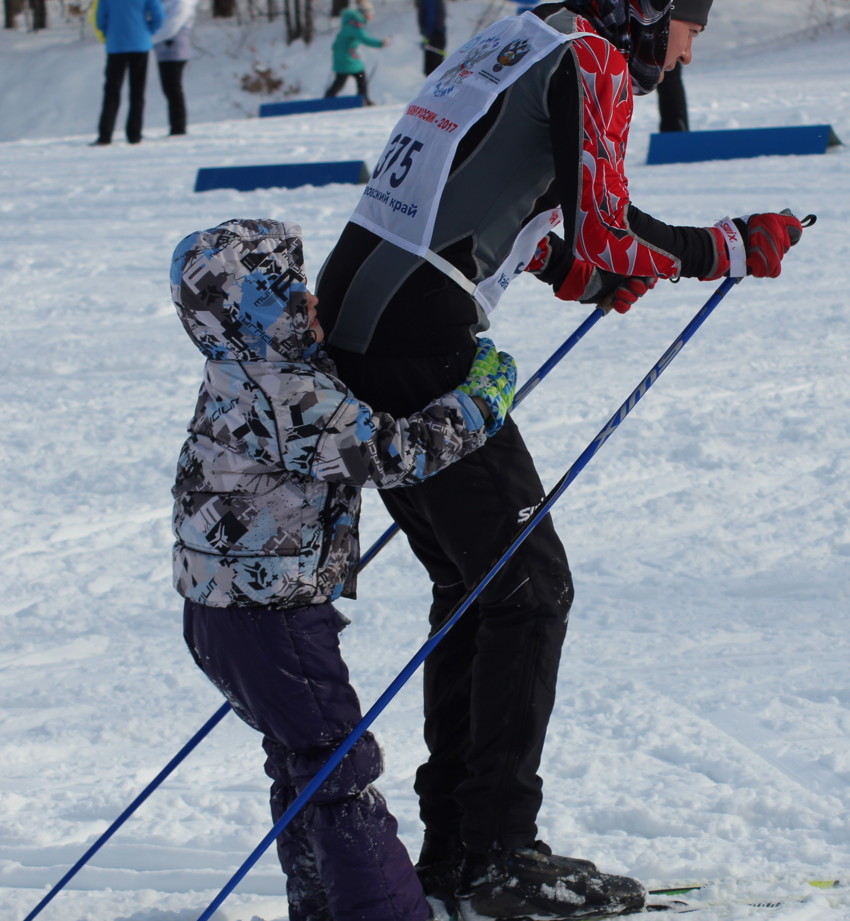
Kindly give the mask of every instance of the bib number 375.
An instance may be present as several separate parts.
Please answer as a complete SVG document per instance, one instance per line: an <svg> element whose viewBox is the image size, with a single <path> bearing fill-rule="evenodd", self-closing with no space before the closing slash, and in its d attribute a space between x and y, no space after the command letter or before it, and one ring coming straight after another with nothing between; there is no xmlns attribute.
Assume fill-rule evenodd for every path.
<svg viewBox="0 0 850 921"><path fill-rule="evenodd" d="M389 172L388 180L393 189L398 188L407 176L413 164L414 155L423 149L423 141L413 141L411 137L399 133L393 137L382 159L376 167L372 175L372 179L376 179L380 176ZM398 168L394 168L398 162Z"/></svg>

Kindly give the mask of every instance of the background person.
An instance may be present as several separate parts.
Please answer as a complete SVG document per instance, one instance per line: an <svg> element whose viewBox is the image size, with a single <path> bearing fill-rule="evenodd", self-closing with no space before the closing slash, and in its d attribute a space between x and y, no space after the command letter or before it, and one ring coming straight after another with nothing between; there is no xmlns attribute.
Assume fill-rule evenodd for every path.
<svg viewBox="0 0 850 921"><path fill-rule="evenodd" d="M163 0L164 20L162 25L153 37L154 49L157 60L161 87L167 101L170 132L171 136L186 134L187 122L187 114L183 86L183 74L186 63L191 58L192 50L191 39L197 0Z"/></svg>
<svg viewBox="0 0 850 921"><path fill-rule="evenodd" d="M162 24L164 15L160 0L98 0L96 19L97 28L105 37L107 54L103 98L95 146L110 145L120 103L120 96L125 73L128 74L129 94L126 136L129 143L136 144L142 140L145 89L148 55L152 45L152 36Z"/></svg>
<svg viewBox="0 0 850 921"><path fill-rule="evenodd" d="M447 43L446 24L446 12L444 0L418 0L417 7L418 24L422 40L424 54L423 63L423 71L426 77L435 70L442 62L445 56L444 52Z"/></svg>
<svg viewBox="0 0 850 921"><path fill-rule="evenodd" d="M388 40L375 38L366 31L366 25L372 19L373 11L371 3L366 0L359 0L356 7L343 10L341 14L341 27L332 44L334 80L325 93L325 98L334 97L340 92L349 77L354 78L358 95L363 97L365 105L373 105L368 93L368 81L364 64L357 49L361 44L370 47L380 48L388 45Z"/></svg>
<svg viewBox="0 0 850 921"><path fill-rule="evenodd" d="M657 88L658 106L660 120L658 132L668 132L689 131L689 125L686 94L683 83L681 62L677 62L675 67L670 71L665 73Z"/></svg>

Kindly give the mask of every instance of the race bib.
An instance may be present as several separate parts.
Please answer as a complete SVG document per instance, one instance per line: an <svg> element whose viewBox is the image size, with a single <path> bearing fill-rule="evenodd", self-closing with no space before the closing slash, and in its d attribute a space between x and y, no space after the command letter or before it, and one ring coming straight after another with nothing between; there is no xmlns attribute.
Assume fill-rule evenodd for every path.
<svg viewBox="0 0 850 921"><path fill-rule="evenodd" d="M473 124L481 118L497 97L532 66L559 45L584 33L563 34L553 29L530 12L498 21L454 52L425 82L418 96L407 107L379 158L351 220L407 251L423 257L428 253L438 208L458 144Z"/></svg>

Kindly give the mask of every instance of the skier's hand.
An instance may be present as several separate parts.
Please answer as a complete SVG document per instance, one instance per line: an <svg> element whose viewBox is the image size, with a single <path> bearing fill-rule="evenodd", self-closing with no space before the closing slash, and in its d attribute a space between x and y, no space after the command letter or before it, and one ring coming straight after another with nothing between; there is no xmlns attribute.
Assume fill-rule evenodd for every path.
<svg viewBox="0 0 850 921"><path fill-rule="evenodd" d="M610 292L603 292L601 272L593 265L580 259L574 259L569 270L561 283L555 287L556 297L563 300L578 301L584 303L598 303L597 298Z"/></svg>
<svg viewBox="0 0 850 921"><path fill-rule="evenodd" d="M553 245L557 242L557 238L553 235L547 235L538 242L534 256L529 261L524 270L533 274L539 274L545 271L549 264L553 251Z"/></svg>
<svg viewBox="0 0 850 921"><path fill-rule="evenodd" d="M618 275L598 268L577 258L556 292L556 296L561 299L578 301L582 303L593 303L606 310L613 309L620 313L626 313L638 299L657 284L657 277L629 276Z"/></svg>
<svg viewBox="0 0 850 921"><path fill-rule="evenodd" d="M658 280L656 276L648 277L634 276L623 279L612 293L600 301L598 306L605 310L613 309L620 314L625 314L638 299L655 286Z"/></svg>
<svg viewBox="0 0 850 921"><path fill-rule="evenodd" d="M702 280L713 280L727 275L738 278L748 274L757 277L776 277L780 274L782 259L792 246L798 242L803 232L803 223L788 210L778 213L761 213L739 218L721 220L713 227L708 229L712 236L715 252L715 263L710 273Z"/></svg>
<svg viewBox="0 0 850 921"><path fill-rule="evenodd" d="M493 342L487 338L479 338L477 351L466 380L456 388L475 399L479 406L483 403L485 408L485 430L488 436L492 436L502 427L513 401L516 385L517 370L515 360L507 353L497 351Z"/></svg>

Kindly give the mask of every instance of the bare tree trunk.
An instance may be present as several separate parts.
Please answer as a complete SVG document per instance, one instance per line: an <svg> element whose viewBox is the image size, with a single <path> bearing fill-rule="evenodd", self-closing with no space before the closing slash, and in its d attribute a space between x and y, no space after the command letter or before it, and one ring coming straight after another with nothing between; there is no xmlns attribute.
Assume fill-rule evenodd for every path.
<svg viewBox="0 0 850 921"><path fill-rule="evenodd" d="M347 8L348 4L347 0L332 0L331 17L338 17L343 10Z"/></svg>
<svg viewBox="0 0 850 921"><path fill-rule="evenodd" d="M296 40L302 37L303 29L301 19L301 0L285 0L284 12L286 29L286 38L287 44L291 44Z"/></svg>
<svg viewBox="0 0 850 921"><path fill-rule="evenodd" d="M46 0L29 0L33 15L33 30L47 29L47 19Z"/></svg>
<svg viewBox="0 0 850 921"><path fill-rule="evenodd" d="M236 4L235 0L213 0L212 5L212 16L215 18L231 18L235 15L236 9Z"/></svg>
<svg viewBox="0 0 850 921"><path fill-rule="evenodd" d="M305 44L310 44L314 36L313 0L304 0L305 5L304 12L304 34L303 36Z"/></svg>
<svg viewBox="0 0 850 921"><path fill-rule="evenodd" d="M4 0L4 29L15 29L15 18L21 10L21 0Z"/></svg>

